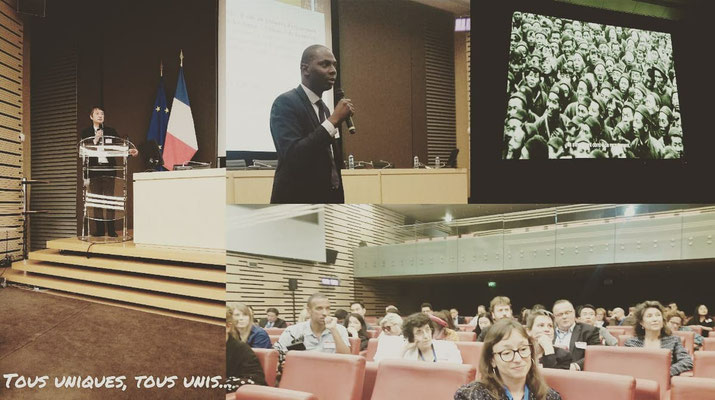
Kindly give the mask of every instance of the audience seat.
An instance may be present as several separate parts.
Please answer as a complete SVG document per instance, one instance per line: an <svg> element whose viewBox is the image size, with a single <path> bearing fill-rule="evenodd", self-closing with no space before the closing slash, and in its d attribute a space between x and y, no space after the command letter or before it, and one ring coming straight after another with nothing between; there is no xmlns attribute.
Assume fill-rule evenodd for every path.
<svg viewBox="0 0 715 400"><path fill-rule="evenodd" d="M483 343L474 341L476 342L457 342L456 344L461 354L462 359L464 364L468 364L474 366L478 374L480 358L482 353Z"/></svg>
<svg viewBox="0 0 715 400"><path fill-rule="evenodd" d="M286 328L264 328L268 334L269 335L281 335L285 329Z"/></svg>
<svg viewBox="0 0 715 400"><path fill-rule="evenodd" d="M474 330L474 327L470 326L472 325L464 324L459 324L458 326L457 324L458 331L466 332L470 332Z"/></svg>
<svg viewBox="0 0 715 400"><path fill-rule="evenodd" d="M672 334L682 338L683 345L690 355L692 356L694 351L694 340L695 332L691 331L676 331Z"/></svg>
<svg viewBox="0 0 715 400"><path fill-rule="evenodd" d="M627 347L597 346L588 346L585 352L584 371L598 372L632 376L636 379L636 400L645 399L665 399L669 389L670 381L671 351L664 349L650 349Z"/></svg>
<svg viewBox="0 0 715 400"><path fill-rule="evenodd" d="M378 367L378 362L368 361L370 362L366 362L364 379L362 400L370 400L374 389L375 380L377 375Z"/></svg>
<svg viewBox="0 0 715 400"><path fill-rule="evenodd" d="M336 354L330 354L313 351L292 351L287 353L283 370L283 374L279 386L281 388L307 392L315 394L319 400L361 400L365 370L365 358L356 355Z"/></svg>
<svg viewBox="0 0 715 400"><path fill-rule="evenodd" d="M269 337L271 341L272 344L274 344L279 340L280 336L281 335L269 335Z"/></svg>
<svg viewBox="0 0 715 400"><path fill-rule="evenodd" d="M474 332L467 332L457 331L457 333L459 337L459 341L462 342L472 342L476 341L476 333Z"/></svg>
<svg viewBox="0 0 715 400"><path fill-rule="evenodd" d="M351 353L355 355L359 355L361 343L361 340L358 338L349 337L349 341L351 352Z"/></svg>
<svg viewBox="0 0 715 400"><path fill-rule="evenodd" d="M671 395L670 400L715 400L715 379L703 378L681 377L676 376L672 378L671 385Z"/></svg>
<svg viewBox="0 0 715 400"><path fill-rule="evenodd" d="M371 330L367 330L367 334L369 338L376 338L379 336L380 332L380 330L377 330L373 329Z"/></svg>
<svg viewBox="0 0 715 400"><path fill-rule="evenodd" d="M703 378L715 378L715 352L707 351L699 351L694 354L694 361L693 376Z"/></svg>
<svg viewBox="0 0 715 400"><path fill-rule="evenodd" d="M472 316L467 316L465 317L465 321L468 325L470 323L473 318Z"/></svg>
<svg viewBox="0 0 715 400"><path fill-rule="evenodd" d="M373 316L369 317L367 315L364 319L369 325L373 326L377 325L378 321L378 318Z"/></svg>
<svg viewBox="0 0 715 400"><path fill-rule="evenodd" d="M703 345L701 349L701 350L708 351L715 351L715 337L708 337L703 339Z"/></svg>
<svg viewBox="0 0 715 400"><path fill-rule="evenodd" d="M262 366L266 381L269 386L275 386L276 381L277 369L279 359L279 355L277 350L273 349L267 349L255 348L253 350Z"/></svg>
<svg viewBox="0 0 715 400"><path fill-rule="evenodd" d="M708 337L712 337L711 338L715 337L715 331L711 331L708 333Z"/></svg>
<svg viewBox="0 0 715 400"><path fill-rule="evenodd" d="M624 330L624 334L629 335L635 336L635 328L634 326L626 325L621 325L617 328Z"/></svg>
<svg viewBox="0 0 715 400"><path fill-rule="evenodd" d="M702 335L702 327L698 325L693 325L688 327L693 330L696 333L700 335Z"/></svg>
<svg viewBox="0 0 715 400"><path fill-rule="evenodd" d="M476 371L472 365L445 363L430 363L418 361L402 360L382 360L378 366L378 370L371 399L376 400L415 399L451 399L459 387L474 380Z"/></svg>
<svg viewBox="0 0 715 400"><path fill-rule="evenodd" d="M607 329L610 334L615 337L626 334L625 333L625 329L621 329L620 327L614 327L608 326Z"/></svg>
<svg viewBox="0 0 715 400"><path fill-rule="evenodd" d="M631 376L619 375L603 373L582 371L574 371L558 369L542 368L540 370L548 385L550 387L559 392L562 399L595 400L633 400L636 388L636 380Z"/></svg>
<svg viewBox="0 0 715 400"><path fill-rule="evenodd" d="M238 400L320 400L317 396L311 393L306 392L255 385L244 385L234 393L227 395L226 399L229 400L233 399Z"/></svg>
<svg viewBox="0 0 715 400"><path fill-rule="evenodd" d="M618 336L618 346L624 346L627 339L635 337L632 335L624 334Z"/></svg>
<svg viewBox="0 0 715 400"><path fill-rule="evenodd" d="M369 339L367 347L364 356L365 357L367 361L373 361L377 350L378 344L378 339Z"/></svg>

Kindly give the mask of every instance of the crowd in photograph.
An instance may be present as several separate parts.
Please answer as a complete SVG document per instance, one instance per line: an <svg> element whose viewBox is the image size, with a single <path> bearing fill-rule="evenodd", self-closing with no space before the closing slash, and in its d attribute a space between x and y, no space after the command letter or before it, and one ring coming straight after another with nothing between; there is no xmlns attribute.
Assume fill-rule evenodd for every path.
<svg viewBox="0 0 715 400"><path fill-rule="evenodd" d="M704 339L715 325L706 304L698 304L692 315L686 315L675 302L664 306L659 301L648 300L628 308L628 312L618 306L609 310L589 304L577 305L566 299L558 300L549 308L541 304L525 307L515 316L510 299L505 296L494 297L488 307L480 305L473 317L462 317L457 309L433 310L431 303L421 303L421 311L403 317L395 306L388 306L374 328L365 321L366 307L361 301L351 303L350 311L339 309L332 312L328 296L318 293L309 298L296 323L288 324L278 317L278 309L268 308L265 317L257 321L251 307L238 303L227 306L226 336L227 370L231 391L245 384L265 385L263 371L251 348L271 348L279 351L282 360L287 352L296 350L351 354L350 338L359 339L360 350L365 352L370 336L378 340L373 359L376 363L389 358L429 362L464 363L456 343L460 341L459 332L474 332L474 340L483 343L476 381L461 387L455 394L454 399L500 399L507 391L512 395L524 395L524 390L540 394L539 399L560 399L559 395L546 385L537 367L583 371L586 348L590 346L619 346L619 338L615 337L613 327L631 327L632 336L621 336L621 346L666 349L671 353L670 376L676 376L693 369L692 351L699 351ZM693 348L689 351L675 332L694 332ZM277 339L270 340L266 330L279 325L284 327Z"/></svg>
<svg viewBox="0 0 715 400"><path fill-rule="evenodd" d="M683 136L671 38L671 34L516 12L512 20L507 88L508 98L502 155L506 159L613 158L659 159L677 159L683 156Z"/></svg>

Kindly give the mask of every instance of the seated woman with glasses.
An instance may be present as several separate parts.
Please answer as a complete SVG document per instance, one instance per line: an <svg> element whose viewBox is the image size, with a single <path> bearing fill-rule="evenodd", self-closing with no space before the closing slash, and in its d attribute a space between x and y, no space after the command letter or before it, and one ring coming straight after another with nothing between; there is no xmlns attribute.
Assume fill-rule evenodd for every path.
<svg viewBox="0 0 715 400"><path fill-rule="evenodd" d="M494 323L486 334L482 351L478 373L479 380L460 387L455 394L454 400L561 400L560 395L546 384L539 371L537 364L533 359L534 345L523 326L512 319L503 319Z"/></svg>
<svg viewBox="0 0 715 400"><path fill-rule="evenodd" d="M645 301L637 306L634 314L636 321L635 329L636 337L627 339L625 343L625 347L662 348L670 350L672 354L670 372L671 376L679 375L683 372L692 370L693 366L693 360L686 350L677 336L672 336L670 329L666 324L664 308L658 301Z"/></svg>
<svg viewBox="0 0 715 400"><path fill-rule="evenodd" d="M402 328L403 320L398 314L394 313L388 313L380 320L379 324L381 332L380 336L384 335L391 336L402 336Z"/></svg>
<svg viewBox="0 0 715 400"><path fill-rule="evenodd" d="M545 368L564 369L570 369L572 358L570 353L564 349L553 346L554 334L554 322L553 315L549 312L545 310L537 310L531 312L527 320L526 328L528 335L534 340L534 359Z"/></svg>
<svg viewBox="0 0 715 400"><path fill-rule="evenodd" d="M403 320L398 314L392 313L388 313L380 320L379 324L382 332L378 337L377 349L373 359L375 361L379 361L383 359L397 359L401 358L402 350L406 342L402 334L402 328Z"/></svg>
<svg viewBox="0 0 715 400"><path fill-rule="evenodd" d="M461 354L454 342L443 340L433 340L433 334L435 325L430 316L422 313L415 313L406 318L402 326L402 330L407 342L403 348L401 358L411 360L416 360L428 362L443 362L462 363L462 359Z"/></svg>

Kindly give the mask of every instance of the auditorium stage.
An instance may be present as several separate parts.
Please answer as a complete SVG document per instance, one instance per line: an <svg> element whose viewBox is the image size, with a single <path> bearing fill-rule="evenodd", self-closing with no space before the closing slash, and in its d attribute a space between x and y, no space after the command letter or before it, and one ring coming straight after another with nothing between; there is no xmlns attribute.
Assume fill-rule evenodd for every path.
<svg viewBox="0 0 715 400"><path fill-rule="evenodd" d="M74 237L47 241L47 249L31 252L26 260L15 262L4 276L11 282L49 289L63 295L76 296L101 302L207 322L218 323L225 318L225 252L221 250L145 245L138 245L132 242L101 244L90 244Z"/></svg>

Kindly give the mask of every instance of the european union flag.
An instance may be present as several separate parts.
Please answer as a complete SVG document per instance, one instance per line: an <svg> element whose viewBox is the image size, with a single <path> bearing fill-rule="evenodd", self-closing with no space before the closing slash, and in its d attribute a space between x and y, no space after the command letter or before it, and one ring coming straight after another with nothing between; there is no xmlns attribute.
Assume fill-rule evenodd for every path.
<svg viewBox="0 0 715 400"><path fill-rule="evenodd" d="M163 151L169 117L169 109L167 105L163 76L161 76L157 90L156 96L149 128L147 134L147 141L155 141L159 147L159 149Z"/></svg>

